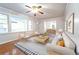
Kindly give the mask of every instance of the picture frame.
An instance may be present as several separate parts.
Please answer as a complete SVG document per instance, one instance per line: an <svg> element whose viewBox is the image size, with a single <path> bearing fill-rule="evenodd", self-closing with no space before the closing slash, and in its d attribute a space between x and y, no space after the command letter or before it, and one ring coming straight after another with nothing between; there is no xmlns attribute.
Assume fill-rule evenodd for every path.
<svg viewBox="0 0 79 59"><path fill-rule="evenodd" d="M74 34L74 13L72 13L68 19L66 24L67 30L68 32Z"/></svg>

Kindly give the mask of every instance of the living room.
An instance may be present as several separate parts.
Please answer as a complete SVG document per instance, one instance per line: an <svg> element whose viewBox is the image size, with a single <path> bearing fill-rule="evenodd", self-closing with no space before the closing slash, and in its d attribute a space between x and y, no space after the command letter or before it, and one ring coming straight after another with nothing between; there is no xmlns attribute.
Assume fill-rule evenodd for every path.
<svg viewBox="0 0 79 59"><path fill-rule="evenodd" d="M11 55L14 54L15 55L15 53L14 52L17 52L15 51L17 49L13 50L13 52L12 53L9 53L9 47L11 47L11 50L13 47L9 46L10 44L13 44L14 45L13 43L10 43L10 42L16 42L16 41L20 41L21 40L24 43L24 42L28 37L30 37L30 36L38 35L38 34L41 35L41 34L48 35L45 33L47 30L52 29L56 31L56 35L59 35L59 31L61 35L61 32L63 33L64 32L65 34L62 34L64 41L66 41L65 39L70 39L70 41L67 40L66 44L67 43L66 46L67 46L67 44L69 44L70 46L67 47L70 48L74 50L74 52L71 50L70 49L66 49L62 47L60 48L60 47L54 47L53 50L56 50L56 52L58 52L58 53L54 53L54 52L53 53L49 53L48 54L45 52L44 51L41 51L42 48L40 49L40 51L37 51L38 49L36 49L36 52L39 52L39 53L35 53L33 52L31 53L31 52L30 53L27 51L27 53L24 53L24 54L28 54L29 55L33 53L33 54L37 54L38 55L40 53L41 55L46 54L46 55L53 55L53 54L57 54L57 55L69 55L70 54L70 55L73 55L74 54L76 55L76 54L79 54L79 42L78 42L78 39L79 38L78 35L79 35L78 29L79 30L79 26L78 26L79 25L78 17L79 18L78 15L79 15L79 8L78 8L79 7L79 4L78 3L37 3L37 4L24 4L24 3L0 3L0 46L1 48L0 48L0 51L1 53L0 54L3 54L3 55L5 54L5 55L8 55L9 54L10 55L11 54ZM64 51L66 50L66 52L63 53L63 52L61 53L61 51L63 51L63 50L60 49L63 48L64 49ZM47 32L51 32L51 33L54 32L50 30L50 31ZM10 44L7 45L7 43L10 43ZM8 52L5 51L5 48ZM21 52L23 51L23 52L25 52L25 51L23 51L24 49ZM70 24L70 26L67 25ZM71 40L73 43L71 43ZM6 47L6 46L9 46L9 47ZM39 48L38 46L35 46ZM69 22L68 20L70 20ZM23 45L22 43L21 45ZM18 50L22 48L20 48ZM58 50L56 50L57 48ZM19 45L21 42L20 42ZM16 46L19 47L16 45ZM35 51L35 48L34 48ZM65 35L65 34L67 34ZM25 40L23 41L23 40ZM70 42L68 43L68 42ZM15 44L17 44L15 43ZM39 45L37 44L37 45ZM50 47L52 47L50 46ZM73 46L71 47L71 46ZM47 50L45 49L45 50ZM70 24L71 23L71 24ZM44 34L45 33L45 34ZM69 38L68 38L69 37ZM25 43L26 44L26 43ZM29 43L28 44L29 44ZM31 44L31 43L30 43ZM71 43L71 44L70 44ZM50 44L49 44L50 45ZM24 46L25 47L25 46ZM30 49L31 49L31 48ZM32 49L33 50L33 49ZM68 51L68 52L67 52Z"/></svg>

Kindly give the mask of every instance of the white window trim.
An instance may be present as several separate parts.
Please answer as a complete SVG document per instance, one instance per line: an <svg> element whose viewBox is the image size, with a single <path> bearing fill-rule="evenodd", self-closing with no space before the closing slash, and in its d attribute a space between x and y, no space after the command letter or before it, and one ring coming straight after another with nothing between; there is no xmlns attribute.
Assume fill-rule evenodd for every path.
<svg viewBox="0 0 79 59"><path fill-rule="evenodd" d="M30 20L25 19L27 20L26 26L27 24L27 30L23 31L12 32L11 29L11 24L10 15L6 14L4 14L0 13L0 14L8 16L7 17L7 22L8 28L7 26L8 32L2 33L0 33L0 34L4 34L11 33L23 32L29 31L29 26L28 21ZM31 23L32 21L30 19ZM25 26L24 27L25 29ZM32 28L32 30L33 30L33 29Z"/></svg>

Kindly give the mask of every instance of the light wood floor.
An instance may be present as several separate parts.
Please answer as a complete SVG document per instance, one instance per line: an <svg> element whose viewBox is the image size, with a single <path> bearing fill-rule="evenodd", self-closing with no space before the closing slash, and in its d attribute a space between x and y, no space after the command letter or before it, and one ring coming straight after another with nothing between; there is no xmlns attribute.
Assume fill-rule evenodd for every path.
<svg viewBox="0 0 79 59"><path fill-rule="evenodd" d="M29 55L27 54L26 54L15 46L14 44L15 44L20 41L24 41L22 40L14 40L16 41L9 42L5 44L0 45L0 55ZM48 53L50 55L61 55L59 53L55 53L51 51L53 50L49 50Z"/></svg>
<svg viewBox="0 0 79 59"><path fill-rule="evenodd" d="M25 55L25 53L21 51L21 50L16 47L15 46L14 44L22 40L14 40L16 41L9 42L5 44L0 45L0 55Z"/></svg>

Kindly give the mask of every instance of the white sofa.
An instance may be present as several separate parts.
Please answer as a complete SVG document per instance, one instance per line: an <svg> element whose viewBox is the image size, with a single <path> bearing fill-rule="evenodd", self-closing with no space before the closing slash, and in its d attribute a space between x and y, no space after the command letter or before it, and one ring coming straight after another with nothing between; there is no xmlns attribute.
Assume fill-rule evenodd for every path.
<svg viewBox="0 0 79 59"><path fill-rule="evenodd" d="M54 51L64 55L75 55L76 54L75 51L75 44L63 31L62 35L65 45L65 47L62 47L55 44L57 41L56 40L52 40L52 43L48 43L47 45L48 49L52 49L52 53Z"/></svg>

